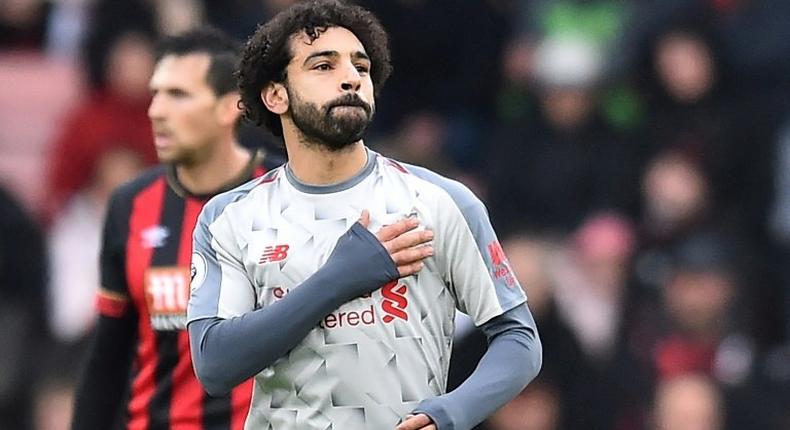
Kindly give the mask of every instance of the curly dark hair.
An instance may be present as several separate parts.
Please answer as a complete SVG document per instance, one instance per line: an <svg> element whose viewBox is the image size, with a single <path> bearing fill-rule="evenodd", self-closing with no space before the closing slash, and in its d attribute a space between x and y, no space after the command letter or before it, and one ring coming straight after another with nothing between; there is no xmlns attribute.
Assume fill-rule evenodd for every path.
<svg viewBox="0 0 790 430"><path fill-rule="evenodd" d="M206 82L218 97L237 90L236 81L234 75L235 68L239 58L240 45L226 34L215 28L204 26L204 27L165 38L159 41L156 46L156 55L157 61L168 55L183 56L191 54L207 54L211 60L206 76Z"/></svg>
<svg viewBox="0 0 790 430"><path fill-rule="evenodd" d="M326 27L341 27L350 31L360 40L371 60L370 74L376 93L380 91L392 71L387 33L378 20L372 13L358 6L345 4L337 0L312 0L297 4L281 12L268 22L258 28L248 41L243 51L237 74L242 106L246 118L257 125L265 125L275 136L282 136L283 132L279 115L268 110L261 99L261 90L270 82L283 82L287 79L286 68L293 56L289 44L291 36L303 32L312 40L317 39Z"/></svg>

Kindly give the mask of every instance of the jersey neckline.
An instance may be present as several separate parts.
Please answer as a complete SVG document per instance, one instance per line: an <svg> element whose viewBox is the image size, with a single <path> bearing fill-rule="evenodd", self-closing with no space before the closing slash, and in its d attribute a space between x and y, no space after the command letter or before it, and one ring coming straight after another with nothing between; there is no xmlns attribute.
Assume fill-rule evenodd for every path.
<svg viewBox="0 0 790 430"><path fill-rule="evenodd" d="M343 191L353 187L361 182L374 171L377 154L369 149L365 147L367 156L366 164L362 170L347 180L333 184L325 185L317 185L307 184L299 180L293 172L289 164L284 165L285 175L288 182L296 189L304 193L313 194L328 194Z"/></svg>
<svg viewBox="0 0 790 430"><path fill-rule="evenodd" d="M171 189L179 196L183 198L192 198L200 200L206 200L218 194L228 191L245 183L251 179L256 168L262 164L262 160L267 156L263 149L248 149L250 156L249 160L242 170L236 177L213 192L202 194L195 194L188 190L180 181L177 174L175 164L166 164L166 180Z"/></svg>

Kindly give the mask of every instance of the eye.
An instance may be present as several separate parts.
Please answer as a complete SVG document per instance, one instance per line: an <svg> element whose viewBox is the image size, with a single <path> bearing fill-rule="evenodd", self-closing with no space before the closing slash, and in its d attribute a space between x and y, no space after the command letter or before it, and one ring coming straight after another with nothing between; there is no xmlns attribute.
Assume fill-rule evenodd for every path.
<svg viewBox="0 0 790 430"><path fill-rule="evenodd" d="M184 98L188 96L188 93L182 89L175 88L174 89L170 89L166 92L172 97L177 98Z"/></svg>
<svg viewBox="0 0 790 430"><path fill-rule="evenodd" d="M356 70L361 74L367 74L369 71L369 66L360 64L356 66Z"/></svg>
<svg viewBox="0 0 790 430"><path fill-rule="evenodd" d="M316 65L314 68L314 70L324 71L328 71L332 69L332 67L327 63L323 63Z"/></svg>

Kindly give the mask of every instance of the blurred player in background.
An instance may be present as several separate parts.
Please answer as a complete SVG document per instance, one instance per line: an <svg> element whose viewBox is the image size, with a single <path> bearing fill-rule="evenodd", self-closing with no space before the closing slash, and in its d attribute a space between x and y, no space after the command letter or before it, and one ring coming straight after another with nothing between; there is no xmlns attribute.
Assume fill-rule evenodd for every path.
<svg viewBox="0 0 790 430"><path fill-rule="evenodd" d="M190 277L189 263L192 245L192 231L200 211L210 197L250 180L279 163L259 151L247 151L236 142L235 129L240 118L239 97L233 72L238 56L238 46L225 35L215 30L207 29L185 33L162 41L150 87L152 97L148 112L152 125L160 165L118 189L112 196L105 222L101 255L101 288L98 298L100 316L84 373L77 392L72 429L106 430L121 425L127 429L181 429L188 430L240 429L249 408L251 382L243 383L227 395L212 397L204 392L194 375L185 325Z"/></svg>
<svg viewBox="0 0 790 430"><path fill-rule="evenodd" d="M391 70L386 34L376 18L364 9L331 0L298 3L259 28L247 44L240 67L240 88L247 117L284 137L289 163L240 188L216 197L204 208L195 231L192 291L188 313L190 339L197 374L210 393L222 393L255 375L253 401L245 428L286 430L329 429L470 429L518 394L539 371L543 351L526 299L496 238L482 203L465 186L422 168L400 164L365 148L362 138L375 113L374 88L380 90ZM457 390L445 393L456 308L470 315L488 337L489 347L474 373Z"/></svg>

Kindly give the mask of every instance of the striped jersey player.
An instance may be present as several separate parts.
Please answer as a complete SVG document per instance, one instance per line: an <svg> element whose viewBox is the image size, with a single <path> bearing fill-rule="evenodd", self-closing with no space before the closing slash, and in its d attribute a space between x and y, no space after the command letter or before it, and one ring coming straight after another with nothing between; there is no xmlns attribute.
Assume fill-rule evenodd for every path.
<svg viewBox="0 0 790 430"><path fill-rule="evenodd" d="M164 38L159 44L156 66L150 81L151 99L149 110L160 166L151 169L113 192L105 219L100 262L101 284L97 300L99 315L93 339L75 396L71 430L241 430L250 405L252 381L244 381L222 396L208 396L194 374L186 328L187 304L189 293L192 234L203 205L213 196L241 185L281 164L280 158L261 151L246 150L236 140L235 127L241 113L236 105L239 97L232 71L238 55L235 41L219 31L204 27Z"/></svg>

